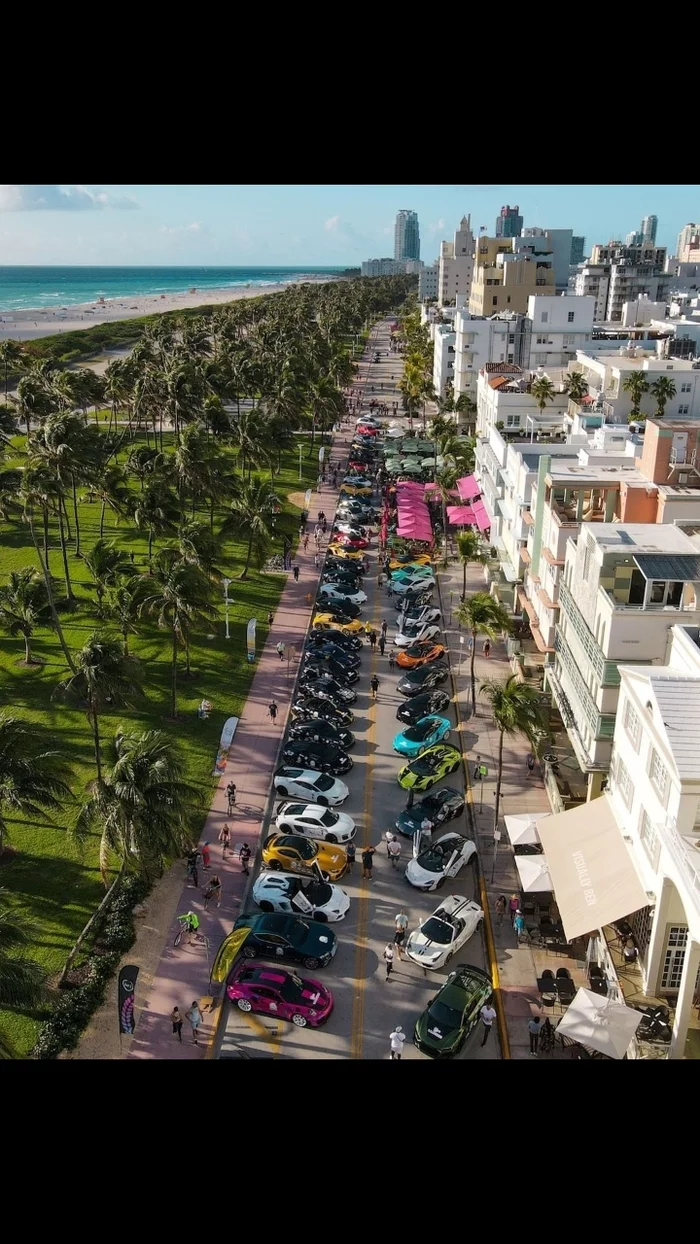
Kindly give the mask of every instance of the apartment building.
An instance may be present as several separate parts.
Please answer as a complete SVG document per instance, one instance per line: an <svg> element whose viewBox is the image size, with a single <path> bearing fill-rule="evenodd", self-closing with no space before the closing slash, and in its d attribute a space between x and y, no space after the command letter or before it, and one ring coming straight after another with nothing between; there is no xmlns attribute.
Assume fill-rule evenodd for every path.
<svg viewBox="0 0 700 1244"><path fill-rule="evenodd" d="M455 375L455 349L456 335L452 324L435 323L431 328L434 348L433 361L433 388L439 399L444 398L448 382L454 385Z"/></svg>
<svg viewBox="0 0 700 1244"><path fill-rule="evenodd" d="M676 526L641 523L583 523L577 540L567 539L563 577L559 583L559 610L554 639L554 662L545 668L546 685L553 695L583 773L588 776L588 798L596 798L610 766L620 683L619 664L664 663L670 627L679 622L696 626L700 618L700 563L693 540Z"/></svg>
<svg viewBox="0 0 700 1244"><path fill-rule="evenodd" d="M424 265L419 274L418 297L422 303L428 299L437 299L439 288L439 260L437 260L431 265Z"/></svg>
<svg viewBox="0 0 700 1244"><path fill-rule="evenodd" d="M546 249L551 252L555 286L557 291L563 291L567 289L570 272L573 237L572 229L543 229L536 227L522 228L520 238L537 238L544 239L546 243Z"/></svg>
<svg viewBox="0 0 700 1244"><path fill-rule="evenodd" d="M535 438L538 434L555 433L564 437L568 398L563 388L565 369L555 369L539 372L527 371L515 364L488 363L480 370L477 382L477 436L488 436L491 429L502 426L506 435ZM547 374L556 389L553 400L547 403L544 411L539 410L536 398L531 393L532 384L539 374Z"/></svg>
<svg viewBox="0 0 700 1244"><path fill-rule="evenodd" d="M539 296L528 297L527 314L531 335L528 365L532 368L543 367L547 370L552 367L564 367L576 357L577 350L584 350L592 336L595 310L595 299L591 297L570 295L556 296Z"/></svg>
<svg viewBox="0 0 700 1244"><path fill-rule="evenodd" d="M593 400L599 394L603 399L605 417L614 422L626 422L633 407L632 396L624 387L625 379L633 372L643 372L649 387L662 376L672 379L676 388L675 396L669 399L665 408L665 416L668 420L700 418L700 369L696 369L689 359L665 358L654 352L631 344L616 351L603 350L594 354L586 350L577 350L575 369L582 371L589 386L589 394ZM642 395L640 409L642 418L653 415L656 409L656 400L650 391Z"/></svg>
<svg viewBox="0 0 700 1244"><path fill-rule="evenodd" d="M475 401L480 370L488 363L508 363L523 367L527 366L529 359L530 325L525 316L509 312L489 317L471 315L465 308L457 312L454 321L455 335L455 396L465 393Z"/></svg>
<svg viewBox="0 0 700 1244"><path fill-rule="evenodd" d="M689 223L679 232L676 250L676 258L679 264L700 263L700 223Z"/></svg>
<svg viewBox="0 0 700 1244"><path fill-rule="evenodd" d="M442 241L440 250L438 282L438 295L439 305L453 305L457 296L464 295L468 299L470 294L474 264L475 239L471 230L470 216L463 216L452 242Z"/></svg>
<svg viewBox="0 0 700 1244"><path fill-rule="evenodd" d="M534 294L551 295L555 293L553 257L546 238L539 235L535 237L490 238L483 236L477 239L469 309L472 315L486 316L505 311L526 313L529 296Z"/></svg>
<svg viewBox="0 0 700 1244"><path fill-rule="evenodd" d="M576 295L594 298L594 323L601 323L606 320L611 264L598 264L594 265L589 261L580 268L575 277L574 288Z"/></svg>
<svg viewBox="0 0 700 1244"><path fill-rule="evenodd" d="M672 278L666 270L666 248L656 246L652 241L635 240L628 245L614 240L604 245L595 245L587 262L576 275L575 292L579 295L593 296L596 300L595 323L621 321L624 303L633 302L641 297L666 304L672 284Z"/></svg>

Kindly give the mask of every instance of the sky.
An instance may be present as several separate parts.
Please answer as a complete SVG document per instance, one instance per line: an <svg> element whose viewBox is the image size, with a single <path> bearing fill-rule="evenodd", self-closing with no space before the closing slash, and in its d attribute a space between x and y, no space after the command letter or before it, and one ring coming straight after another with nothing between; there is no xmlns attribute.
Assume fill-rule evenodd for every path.
<svg viewBox="0 0 700 1244"><path fill-rule="evenodd" d="M421 235L421 258L430 263L437 256L441 239L451 237L462 216L470 214L475 233L483 223L492 236L501 204L519 205L525 226L568 228L587 238L587 248L638 228L643 215L654 213L659 219L657 242L673 251L679 230L688 222L700 220L700 186L444 185L124 185L0 186L0 265L75 265L356 266L365 258L393 255L393 219L398 208L418 211Z"/></svg>

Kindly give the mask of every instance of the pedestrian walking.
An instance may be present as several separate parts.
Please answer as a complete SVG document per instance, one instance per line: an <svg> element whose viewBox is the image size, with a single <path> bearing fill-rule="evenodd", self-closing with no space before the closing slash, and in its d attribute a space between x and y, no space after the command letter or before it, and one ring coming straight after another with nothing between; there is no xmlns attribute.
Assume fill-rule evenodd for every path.
<svg viewBox="0 0 700 1244"><path fill-rule="evenodd" d="M222 845L222 859L225 859L227 853L230 849L230 842L231 834L230 827L226 822L222 827L219 833L218 840Z"/></svg>
<svg viewBox="0 0 700 1244"><path fill-rule="evenodd" d="M182 1035L183 1019L178 1007L175 1005L170 1017L172 1024L172 1029L173 1035L177 1035L179 1042L182 1043Z"/></svg>
<svg viewBox="0 0 700 1244"><path fill-rule="evenodd" d="M322 523L327 520L326 519L325 512L321 509L318 514L318 523Z"/></svg>
<svg viewBox="0 0 700 1244"><path fill-rule="evenodd" d="M509 899L508 906L511 922L512 923L514 922L516 915L520 908L520 901L517 894L513 893Z"/></svg>
<svg viewBox="0 0 700 1244"><path fill-rule="evenodd" d="M193 1000L191 1007L186 1013L186 1017L191 1027L193 1036L193 1044L198 1045L198 1031L201 1026L203 1019L197 1000Z"/></svg>
<svg viewBox="0 0 700 1244"><path fill-rule="evenodd" d="M467 647L467 652L470 657L473 651L473 636L470 635L468 640Z"/></svg>
<svg viewBox="0 0 700 1244"><path fill-rule="evenodd" d="M483 650L483 654L485 658L489 658L490 654L491 644L488 638L484 641Z"/></svg>
<svg viewBox="0 0 700 1244"><path fill-rule="evenodd" d="M518 909L513 921L513 927L518 939L526 933L526 924L522 912Z"/></svg>
<svg viewBox="0 0 700 1244"><path fill-rule="evenodd" d="M396 663L396 655L394 650L392 646L389 653L389 665L390 671L394 671Z"/></svg>
<svg viewBox="0 0 700 1244"><path fill-rule="evenodd" d="M402 1026L397 1024L395 1029L390 1035L390 1059L400 1061L402 1057L402 1052L405 1039L405 1035L402 1030Z"/></svg>
<svg viewBox="0 0 700 1244"><path fill-rule="evenodd" d="M539 1016L533 1016L528 1022L528 1027L530 1047L530 1054L537 1056L540 1031L542 1022Z"/></svg>
<svg viewBox="0 0 700 1244"><path fill-rule="evenodd" d="M527 758L528 779L533 776L535 765L535 757L533 753L529 751Z"/></svg>
<svg viewBox="0 0 700 1244"><path fill-rule="evenodd" d="M377 634L373 627L369 634L369 641L371 649L375 649L377 642Z"/></svg>
<svg viewBox="0 0 700 1244"><path fill-rule="evenodd" d="M402 950L406 935L408 923L408 918L402 907L399 912L395 917L395 923L394 942L398 959L401 961L402 957Z"/></svg>
<svg viewBox="0 0 700 1244"><path fill-rule="evenodd" d="M299 582L299 566L294 564L293 569L293 577L295 582Z"/></svg>
<svg viewBox="0 0 700 1244"><path fill-rule="evenodd" d="M383 956L386 966L386 981L388 982L393 971L394 955L394 948L392 943L388 943L384 951Z"/></svg>
<svg viewBox="0 0 700 1244"><path fill-rule="evenodd" d="M215 899L217 908L221 905L222 884L218 875L214 874L209 880L204 891L204 909L207 910L208 906L212 899Z"/></svg>
<svg viewBox="0 0 700 1244"><path fill-rule="evenodd" d="M502 925L504 916L507 908L507 900L505 895L500 895L497 899L495 904L496 922L498 926Z"/></svg>
<svg viewBox="0 0 700 1244"><path fill-rule="evenodd" d="M394 868L398 866L401 854L401 844L397 836L394 835L388 845L388 855Z"/></svg>
<svg viewBox="0 0 700 1244"><path fill-rule="evenodd" d="M383 620L381 624L381 635L386 639L388 627L386 620Z"/></svg>
<svg viewBox="0 0 700 1244"><path fill-rule="evenodd" d="M268 714L273 724L275 723L278 711L278 707L275 701L273 699L268 706Z"/></svg>
<svg viewBox="0 0 700 1244"><path fill-rule="evenodd" d="M226 790L228 803L228 814L232 816L236 801L236 785L233 780L228 783Z"/></svg>
<svg viewBox="0 0 700 1244"><path fill-rule="evenodd" d="M362 879L372 879L373 858L376 848L370 845L366 845L362 851Z"/></svg>
<svg viewBox="0 0 700 1244"><path fill-rule="evenodd" d="M303 541L303 549L305 553L308 549L309 539L309 534L305 533Z"/></svg>
<svg viewBox="0 0 700 1244"><path fill-rule="evenodd" d="M243 843L239 849L239 857L241 864L243 875L249 875L249 863L251 856L251 848L247 843Z"/></svg>
<svg viewBox="0 0 700 1244"><path fill-rule="evenodd" d="M480 771L481 759L480 754L477 754L474 765L473 780L478 781L480 777Z"/></svg>
<svg viewBox="0 0 700 1244"><path fill-rule="evenodd" d="M272 610L269 610L267 617L268 627L271 628L273 624L274 614Z"/></svg>
<svg viewBox="0 0 700 1244"><path fill-rule="evenodd" d="M378 641L378 646L381 654L383 657L385 650L386 644L386 640L384 634L381 634Z"/></svg>
<svg viewBox="0 0 700 1244"><path fill-rule="evenodd" d="M352 872L356 856L356 848L352 842L346 846L346 853L348 865L348 873Z"/></svg>
<svg viewBox="0 0 700 1244"><path fill-rule="evenodd" d="M203 871L209 871L211 861L210 854L210 844L207 840L202 847L201 856Z"/></svg>
<svg viewBox="0 0 700 1244"><path fill-rule="evenodd" d="M496 1012L492 1005L491 1000L483 1005L480 1012L483 1028L483 1035L481 1043L482 1048L486 1043L492 1030L493 1023L496 1018Z"/></svg>
<svg viewBox="0 0 700 1244"><path fill-rule="evenodd" d="M387 830L384 836L384 839L386 847L387 858L391 858L390 857L389 845L394 835L392 830Z"/></svg>
<svg viewBox="0 0 700 1244"><path fill-rule="evenodd" d="M314 565L317 570L320 566L320 556L318 550L314 555Z"/></svg>
<svg viewBox="0 0 700 1244"><path fill-rule="evenodd" d="M285 645L281 640L276 646L276 648L280 661L284 661L285 649Z"/></svg>
<svg viewBox="0 0 700 1244"><path fill-rule="evenodd" d="M372 697L376 702L379 685L379 679L375 673L370 680L370 685L372 692Z"/></svg>
<svg viewBox="0 0 700 1244"><path fill-rule="evenodd" d="M322 534L325 536L327 532L327 521L325 517L325 515L321 525Z"/></svg>

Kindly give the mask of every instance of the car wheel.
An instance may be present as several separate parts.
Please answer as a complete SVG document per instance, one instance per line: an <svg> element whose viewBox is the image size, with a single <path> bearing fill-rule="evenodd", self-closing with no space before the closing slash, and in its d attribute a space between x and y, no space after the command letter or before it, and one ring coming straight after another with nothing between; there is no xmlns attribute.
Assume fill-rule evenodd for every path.
<svg viewBox="0 0 700 1244"><path fill-rule="evenodd" d="M318 805L323 806L328 806L328 799L324 796L319 796L316 801Z"/></svg>
<svg viewBox="0 0 700 1244"><path fill-rule="evenodd" d="M278 793L284 796L288 795L288 789L284 786L280 785L276 788Z"/></svg>
<svg viewBox="0 0 700 1244"><path fill-rule="evenodd" d="M314 913L313 918L316 922L325 923L329 920L328 919L327 915L323 912L318 911Z"/></svg>
<svg viewBox="0 0 700 1244"><path fill-rule="evenodd" d="M304 967L309 970L314 970L319 967L320 961L316 958L312 956L308 956L303 961Z"/></svg>
<svg viewBox="0 0 700 1244"><path fill-rule="evenodd" d="M443 876L437 883L434 888L435 890L439 890L440 889L444 886L445 882L445 877Z"/></svg>
<svg viewBox="0 0 700 1244"><path fill-rule="evenodd" d="M252 1009L252 1004L248 999L244 998L239 998L236 1003L238 1008L239 1009L244 1012L250 1012Z"/></svg>
<svg viewBox="0 0 700 1244"><path fill-rule="evenodd" d="M449 773L454 773L459 767L459 761L458 761L450 768Z"/></svg>
<svg viewBox="0 0 700 1244"><path fill-rule="evenodd" d="M328 872L322 871L321 874L323 881L329 884L331 880L330 875Z"/></svg>
<svg viewBox="0 0 700 1244"><path fill-rule="evenodd" d="M331 844L337 844L338 840L337 835L330 833L326 835L326 841Z"/></svg>
<svg viewBox="0 0 700 1244"><path fill-rule="evenodd" d="M279 833L292 833L295 831L291 825L285 823L279 826Z"/></svg>
<svg viewBox="0 0 700 1244"><path fill-rule="evenodd" d="M292 1016L292 1022L298 1027L303 1028L307 1026L307 1020L302 1014L298 1013Z"/></svg>
<svg viewBox="0 0 700 1244"><path fill-rule="evenodd" d="M253 959L252 958L256 957L256 949L252 946L248 945L243 947L243 953L244 957Z"/></svg>
<svg viewBox="0 0 700 1244"><path fill-rule="evenodd" d="M270 870L275 871L281 871L282 865L279 860L274 859L269 862L268 866Z"/></svg>
<svg viewBox="0 0 700 1244"><path fill-rule="evenodd" d="M261 911L266 912L273 912L274 908L273 904L269 901L263 900L258 905Z"/></svg>

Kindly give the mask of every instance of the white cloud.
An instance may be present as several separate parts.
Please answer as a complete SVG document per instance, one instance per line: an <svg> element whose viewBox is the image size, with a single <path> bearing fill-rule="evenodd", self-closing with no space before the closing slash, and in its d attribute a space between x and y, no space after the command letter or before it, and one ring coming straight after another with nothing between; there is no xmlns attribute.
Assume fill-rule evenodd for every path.
<svg viewBox="0 0 700 1244"><path fill-rule="evenodd" d="M338 232L341 223L339 215L335 215L325 221L324 227L325 231L332 232Z"/></svg>
<svg viewBox="0 0 700 1244"><path fill-rule="evenodd" d="M431 223L428 227L430 232L434 233L443 230L445 227L445 220L441 217L437 222Z"/></svg>
<svg viewBox="0 0 700 1244"><path fill-rule="evenodd" d="M164 225L160 227L160 232L171 235L177 235L185 233L195 233L206 232L206 228L201 222L195 221L188 225L169 227Z"/></svg>
<svg viewBox="0 0 700 1244"><path fill-rule="evenodd" d="M9 212L71 210L103 210L109 208L126 210L139 208L139 204L129 196L113 197L102 191L92 191L81 185L60 186L56 185L0 185L0 212Z"/></svg>

